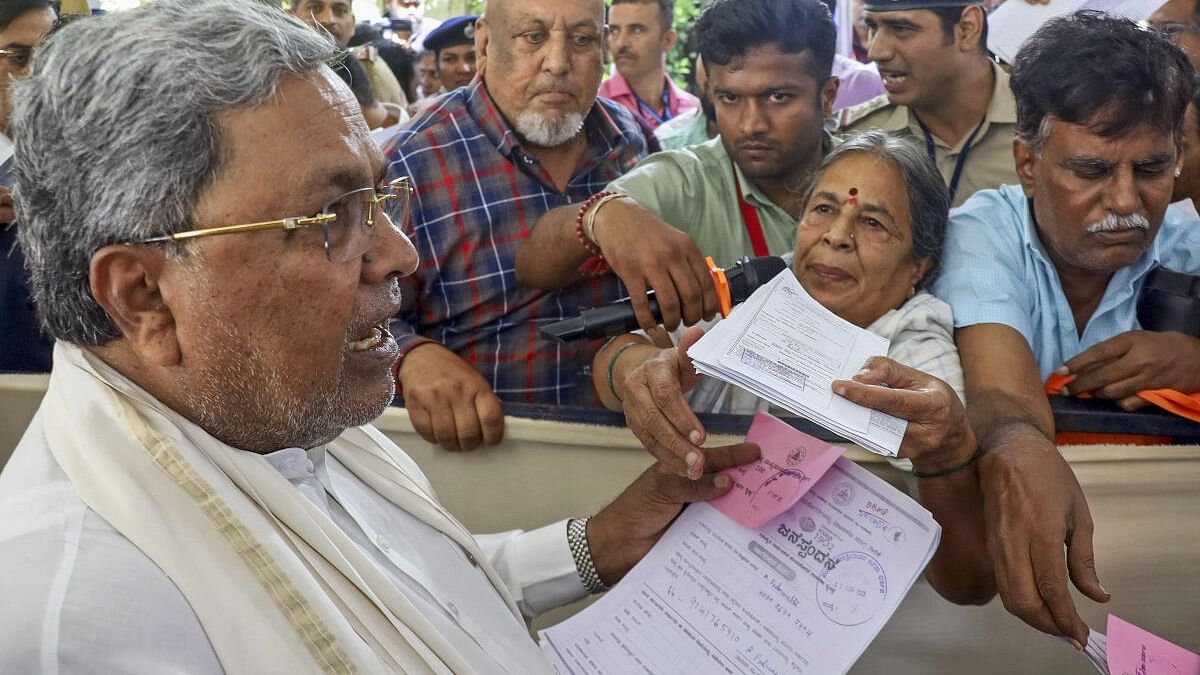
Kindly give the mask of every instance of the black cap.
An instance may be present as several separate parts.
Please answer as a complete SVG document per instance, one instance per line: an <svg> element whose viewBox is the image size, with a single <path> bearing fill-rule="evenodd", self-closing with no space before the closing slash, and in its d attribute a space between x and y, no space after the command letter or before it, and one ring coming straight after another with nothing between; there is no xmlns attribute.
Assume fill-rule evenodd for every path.
<svg viewBox="0 0 1200 675"><path fill-rule="evenodd" d="M983 5L983 0L864 0L865 10L878 12L895 11L905 11L909 10L964 7L974 5Z"/></svg>
<svg viewBox="0 0 1200 675"><path fill-rule="evenodd" d="M471 15L454 17L445 21L426 36L423 43L425 50L436 52L451 46L463 44L473 44L475 35L475 24L478 17Z"/></svg>

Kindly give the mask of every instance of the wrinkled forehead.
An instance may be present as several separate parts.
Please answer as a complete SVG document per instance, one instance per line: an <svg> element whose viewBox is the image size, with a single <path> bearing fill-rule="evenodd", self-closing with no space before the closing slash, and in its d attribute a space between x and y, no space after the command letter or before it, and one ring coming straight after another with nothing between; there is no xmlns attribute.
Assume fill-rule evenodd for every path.
<svg viewBox="0 0 1200 675"><path fill-rule="evenodd" d="M375 184L386 167L382 154L371 138L357 102L349 88L328 66L322 66L319 70L302 75L289 75L282 78L275 96L258 105L227 111L219 116L224 158L216 182L239 192L278 195L281 200L292 200L297 195L361 188Z"/></svg>
<svg viewBox="0 0 1200 675"><path fill-rule="evenodd" d="M312 138L329 131L330 141L347 151L346 160L362 162L372 184L377 183L376 177L384 171L386 163L382 152L371 137L369 128L361 112L361 107L349 85L328 66L322 66L310 78L319 95L320 103L314 104L310 113L300 112L302 119L310 128L307 132Z"/></svg>
<svg viewBox="0 0 1200 675"><path fill-rule="evenodd" d="M1060 138L1063 146L1074 152L1095 154L1124 153L1129 152L1151 154L1171 151L1182 139L1176 135L1181 130L1172 126L1166 128L1149 122L1129 124L1120 118L1118 105L1111 105L1093 115L1088 119L1080 123L1069 122L1052 114L1043 117L1039 126L1039 132L1047 141Z"/></svg>
<svg viewBox="0 0 1200 675"><path fill-rule="evenodd" d="M844 198L854 197L864 203L872 203L885 208L896 218L907 214L907 187L899 168L891 161L874 153L862 152L849 152L836 158L823 170L813 192L827 191Z"/></svg>
<svg viewBox="0 0 1200 675"><path fill-rule="evenodd" d="M487 18L491 21L509 25L539 24L545 27L575 28L584 25L599 27L604 24L605 7L603 0L492 0L487 10Z"/></svg>

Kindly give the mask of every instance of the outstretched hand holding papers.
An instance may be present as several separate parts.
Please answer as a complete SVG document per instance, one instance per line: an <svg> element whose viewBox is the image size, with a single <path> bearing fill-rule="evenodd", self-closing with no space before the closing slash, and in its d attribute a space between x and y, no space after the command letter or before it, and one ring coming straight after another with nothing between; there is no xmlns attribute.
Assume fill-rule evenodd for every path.
<svg viewBox="0 0 1200 675"><path fill-rule="evenodd" d="M851 379L871 356L887 355L889 340L856 326L833 314L809 296L789 269L758 289L687 351L699 373L739 386L780 407L810 420L878 454L896 457L908 423L892 416L865 408L832 393L833 380Z"/></svg>
<svg viewBox="0 0 1200 675"><path fill-rule="evenodd" d="M806 673L828 675L847 671L887 622L935 552L941 529L925 509L869 472L840 457L841 451L762 413L756 417L747 439L763 449L761 461L728 472L737 485L717 501L689 505L645 558L607 595L573 618L540 633L543 649L560 674L669 673Z"/></svg>

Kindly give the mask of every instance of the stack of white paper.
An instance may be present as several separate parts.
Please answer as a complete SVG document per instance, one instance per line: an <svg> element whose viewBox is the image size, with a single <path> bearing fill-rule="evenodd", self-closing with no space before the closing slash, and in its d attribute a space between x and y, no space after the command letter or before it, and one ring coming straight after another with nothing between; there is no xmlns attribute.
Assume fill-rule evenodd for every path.
<svg viewBox="0 0 1200 675"><path fill-rule="evenodd" d="M889 341L839 318L808 295L790 270L784 270L718 323L688 351L698 372L744 388L777 406L808 419L878 454L896 457L908 422L861 406L832 393L832 381L852 378L871 356L888 354Z"/></svg>
<svg viewBox="0 0 1200 675"><path fill-rule="evenodd" d="M1166 0L1051 0L1044 4L1023 1L1006 2L989 15L988 48L1000 59L1011 64L1025 41L1050 19L1084 9L1097 10L1138 21L1147 20Z"/></svg>
<svg viewBox="0 0 1200 675"><path fill-rule="evenodd" d="M924 508L854 463L841 457L792 507L757 530L740 525L705 502L689 506L644 559L608 594L576 616L539 634L543 650L561 675L608 675L628 673L722 673L827 675L847 672L892 615L936 550L941 530Z"/></svg>
<svg viewBox="0 0 1200 675"><path fill-rule="evenodd" d="M1104 675L1109 675L1107 651L1107 640L1104 634L1093 631L1089 631L1088 640L1083 653L1089 661L1098 671Z"/></svg>

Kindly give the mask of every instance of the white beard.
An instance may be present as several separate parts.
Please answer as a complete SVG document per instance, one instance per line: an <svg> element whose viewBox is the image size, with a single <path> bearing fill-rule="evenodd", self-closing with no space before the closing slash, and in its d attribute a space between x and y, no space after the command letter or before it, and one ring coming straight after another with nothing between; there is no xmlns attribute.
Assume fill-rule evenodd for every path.
<svg viewBox="0 0 1200 675"><path fill-rule="evenodd" d="M527 142L540 147L551 148L565 144L577 135L583 126L585 117L582 113L572 112L556 116L530 111L525 111L518 114L515 123L516 132Z"/></svg>

